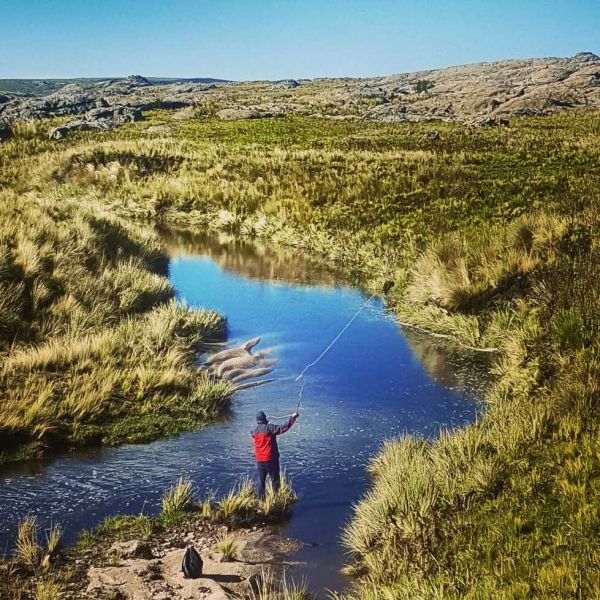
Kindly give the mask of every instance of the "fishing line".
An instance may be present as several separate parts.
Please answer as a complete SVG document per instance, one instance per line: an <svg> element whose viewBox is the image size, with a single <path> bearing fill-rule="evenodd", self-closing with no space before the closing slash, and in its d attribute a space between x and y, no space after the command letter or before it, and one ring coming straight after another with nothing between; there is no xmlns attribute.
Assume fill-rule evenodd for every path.
<svg viewBox="0 0 600 600"><path fill-rule="evenodd" d="M305 366L299 374L294 380L295 382L302 380L298 395L295 413L298 413L301 405L306 380L305 377L306 372L311 368L317 365L322 359L336 343L368 304L379 294L379 292L375 292L366 300L354 314L340 331L325 348L315 360ZM393 287L394 283L390 281L386 281L383 288L384 296ZM289 413L288 415L276 416L270 418L277 419L285 418L292 416Z"/></svg>
<svg viewBox="0 0 600 600"><path fill-rule="evenodd" d="M352 317L342 329L330 343L316 359L312 362L305 366L298 376L296 377L294 381L298 381L305 375L306 371L316 365L327 353L340 338L343 334L350 326L354 320L358 317L361 312L378 293L374 293L369 297Z"/></svg>

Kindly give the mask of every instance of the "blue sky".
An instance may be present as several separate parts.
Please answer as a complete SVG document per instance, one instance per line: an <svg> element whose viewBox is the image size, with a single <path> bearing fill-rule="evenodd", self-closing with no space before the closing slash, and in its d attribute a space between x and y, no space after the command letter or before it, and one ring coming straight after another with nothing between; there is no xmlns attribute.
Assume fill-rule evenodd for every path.
<svg viewBox="0 0 600 600"><path fill-rule="evenodd" d="M377 0L0 0L0 78L37 77L119 76L137 73L148 76L199 77L206 76L239 80L337 76L362 76L394 73L504 58L538 56L568 56L585 49L600 54L600 0L433 0L427 1Z"/></svg>

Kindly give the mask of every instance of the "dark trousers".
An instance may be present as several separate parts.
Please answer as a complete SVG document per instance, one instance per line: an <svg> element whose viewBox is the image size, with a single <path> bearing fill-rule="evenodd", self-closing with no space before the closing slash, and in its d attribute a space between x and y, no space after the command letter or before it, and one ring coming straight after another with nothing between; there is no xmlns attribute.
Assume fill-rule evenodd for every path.
<svg viewBox="0 0 600 600"><path fill-rule="evenodd" d="M261 462L257 462L257 493L260 499L265 498L265 486L267 475L270 477L273 489L276 493L279 489L280 485L280 471L279 458L277 457L269 461Z"/></svg>

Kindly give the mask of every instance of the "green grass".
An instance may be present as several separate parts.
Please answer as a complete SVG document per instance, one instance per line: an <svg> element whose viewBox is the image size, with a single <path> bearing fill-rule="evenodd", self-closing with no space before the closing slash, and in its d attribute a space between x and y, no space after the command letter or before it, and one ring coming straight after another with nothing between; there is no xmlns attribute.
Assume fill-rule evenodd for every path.
<svg viewBox="0 0 600 600"><path fill-rule="evenodd" d="M39 566L42 556L42 548L38 541L38 527L36 517L32 516L27 516L19 522L17 536L15 551L14 553L17 563L30 570L32 570Z"/></svg>
<svg viewBox="0 0 600 600"><path fill-rule="evenodd" d="M306 250L344 268L367 288L376 291L390 278L397 283L386 301L400 319L472 348L493 349L494 382L483 417L474 425L427 440L407 438L389 442L372 463L373 486L358 506L344 537L357 586L348 595L363 598L591 598L597 588L600 471L598 409L600 305L599 266L600 112L569 112L546 118L512 118L510 128L474 128L452 123L386 124L295 117L227 123L211 119L215 106L201 105L196 112L205 117L176 122L168 112L151 113L148 120L105 133L79 133L58 144L45 139L47 124L17 124L14 138L0 148L2 198L0 328L3 343L2 390L16 399L0 407L3 431L22 455L57 438L114 443L127 439L142 440L205 420L227 391L193 384L188 376L195 343L186 310L164 303L170 291L161 278L161 256L145 226L131 225L146 220L204 230L217 229ZM250 490L243 487L215 503L204 502L202 514L244 522L257 506ZM73 379L85 393L65 404ZM132 352L128 340L143 340L149 351ZM149 126L172 125L158 137ZM249 85L239 92L249 97L260 89ZM139 394L149 402L122 402ZM427 135L436 129L440 138L432 142ZM105 410L96 420L87 411ZM206 336L216 335L205 321ZM183 325L186 335L171 334ZM113 412L124 405L127 415Z"/></svg>
<svg viewBox="0 0 600 600"><path fill-rule="evenodd" d="M0 193L0 445L0 462L39 455L54 449L100 443L109 444L144 441L198 427L212 420L230 397L231 390L224 385L211 383L195 369L195 359L206 343L224 339L227 325L222 317L210 311L193 311L173 301L173 291L165 276L166 260L155 235L147 228L129 224L110 214L95 201L82 199L60 200L50 196L20 195L6 189Z"/></svg>

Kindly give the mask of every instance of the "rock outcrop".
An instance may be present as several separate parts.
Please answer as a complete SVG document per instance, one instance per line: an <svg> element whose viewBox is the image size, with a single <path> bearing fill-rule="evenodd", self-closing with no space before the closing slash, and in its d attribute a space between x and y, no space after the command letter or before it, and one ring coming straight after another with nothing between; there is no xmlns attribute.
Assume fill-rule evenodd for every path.
<svg viewBox="0 0 600 600"><path fill-rule="evenodd" d="M36 119L60 116L85 116L77 122L64 127L103 129L105 124L87 116L93 109L124 107L141 110L161 109L180 110L192 107L200 114L216 114L221 120L238 120L279 117L287 114L316 115L330 119L362 119L391 122L435 120L453 121L486 126L505 125L508 118L523 115L544 115L577 108L600 107L600 57L590 52L581 52L570 58L539 58L480 63L433 70L362 79L319 79L298 81L291 79L272 82L220 83L197 83L193 81L154 83L138 75L118 80L79 80L65 85L44 96L0 95L0 117L6 121ZM115 126L121 121L114 119Z"/></svg>
<svg viewBox="0 0 600 600"><path fill-rule="evenodd" d="M471 121L522 115L543 115L570 108L600 106L600 57L586 51L569 58L547 58L501 61L493 63L481 63L415 73L403 74L368 80L356 84L361 91L374 88L385 93L389 103L369 109L362 114L364 118L387 121L421 120L432 119Z"/></svg>
<svg viewBox="0 0 600 600"><path fill-rule="evenodd" d="M291 79L286 79L273 82L271 86L272 89L294 89L300 86L300 84L297 80Z"/></svg>
<svg viewBox="0 0 600 600"><path fill-rule="evenodd" d="M143 120L142 112L139 109L125 106L108 106L104 107L95 108L87 112L82 119L72 120L61 126L53 128L49 131L49 138L55 140L60 140L67 136L71 131L84 131L95 130L104 131L112 129L122 124L136 121Z"/></svg>
<svg viewBox="0 0 600 600"><path fill-rule="evenodd" d="M254 107L246 107L226 108L219 111L216 114L219 119L227 121L234 120L242 120L266 118L272 118L283 117L285 113L283 109L276 107Z"/></svg>

